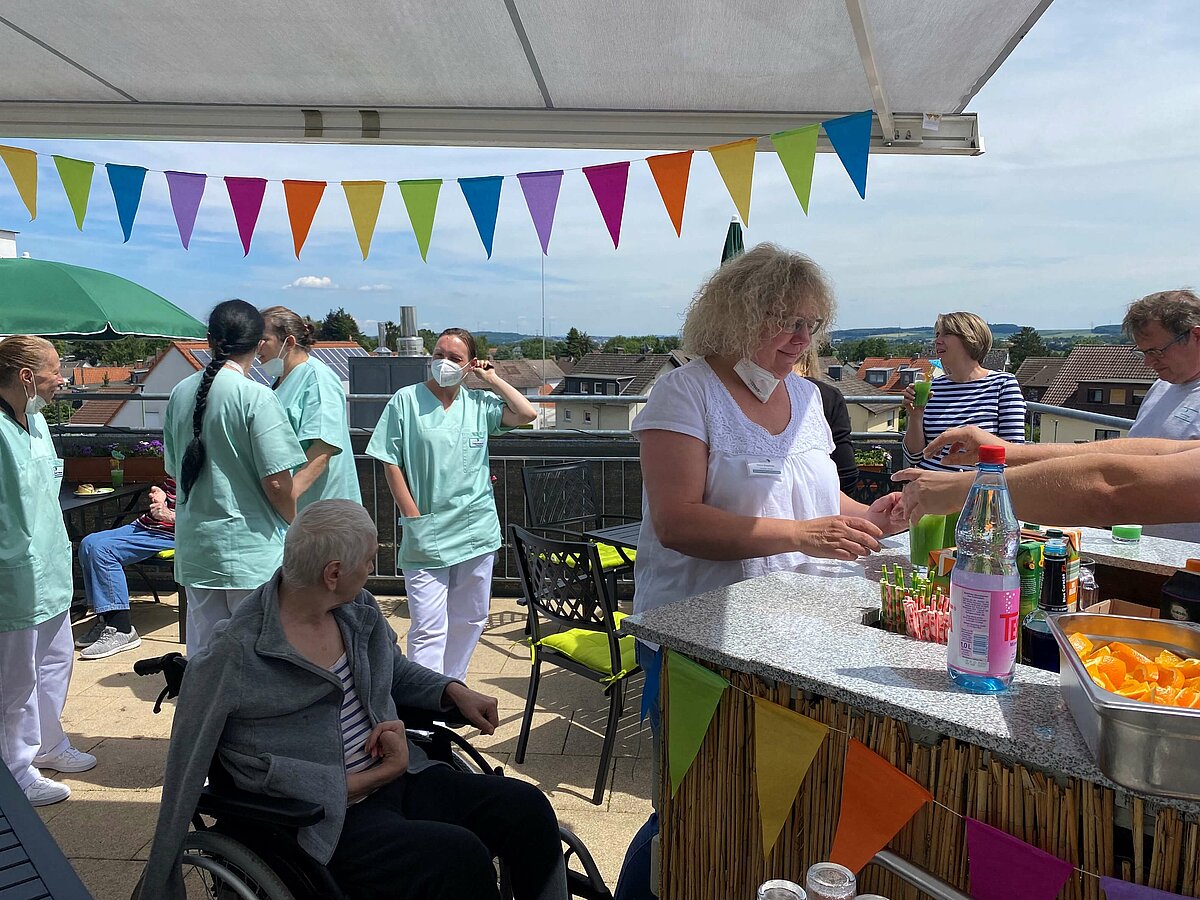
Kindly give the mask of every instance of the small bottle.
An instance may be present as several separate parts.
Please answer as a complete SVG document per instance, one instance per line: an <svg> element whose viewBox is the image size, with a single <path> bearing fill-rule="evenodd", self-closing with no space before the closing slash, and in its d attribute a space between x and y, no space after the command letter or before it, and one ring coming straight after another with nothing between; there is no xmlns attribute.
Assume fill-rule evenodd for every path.
<svg viewBox="0 0 1200 900"><path fill-rule="evenodd" d="M853 900L857 892L856 878L853 872L844 866L829 861L815 864L809 868L806 878L806 888L809 900Z"/></svg>
<svg viewBox="0 0 1200 900"><path fill-rule="evenodd" d="M1004 477L1004 447L986 445L980 447L977 474L960 515L956 532L956 562L950 578L950 627L947 666L952 683L968 692L988 694L1005 690L1011 681L1016 661L1020 621L1020 577L1016 562L1020 533Z"/></svg>
<svg viewBox="0 0 1200 900"><path fill-rule="evenodd" d="M1066 592L1068 554L1065 540L1058 538L1047 539L1044 549L1042 589L1037 607L1026 616L1022 625L1021 644L1021 662L1048 671L1059 672L1059 648L1049 628L1047 618L1068 612Z"/></svg>
<svg viewBox="0 0 1200 900"><path fill-rule="evenodd" d="M773 879L762 884L757 890L757 900L807 900L807 895L804 889L793 882L783 879Z"/></svg>

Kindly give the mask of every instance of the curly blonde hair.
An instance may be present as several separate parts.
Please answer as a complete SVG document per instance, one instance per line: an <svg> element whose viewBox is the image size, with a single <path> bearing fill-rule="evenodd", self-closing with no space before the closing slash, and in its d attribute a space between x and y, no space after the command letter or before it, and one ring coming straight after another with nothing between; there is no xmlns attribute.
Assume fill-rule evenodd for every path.
<svg viewBox="0 0 1200 900"><path fill-rule="evenodd" d="M792 325L801 307L804 314L822 319L824 324L811 339L817 347L829 328L836 311L832 290L822 269L806 255L786 250L774 244L763 243L722 265L700 288L688 308L682 332L682 348L686 353L702 356L716 355L743 358L750 358L766 338L776 335Z"/></svg>

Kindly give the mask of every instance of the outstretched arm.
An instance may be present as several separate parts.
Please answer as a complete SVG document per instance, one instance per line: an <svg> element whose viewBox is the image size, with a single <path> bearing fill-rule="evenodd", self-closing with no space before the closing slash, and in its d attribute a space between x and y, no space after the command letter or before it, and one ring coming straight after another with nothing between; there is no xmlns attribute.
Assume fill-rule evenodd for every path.
<svg viewBox="0 0 1200 900"><path fill-rule="evenodd" d="M1127 438L1078 444L1070 443L1051 443L1017 444L1004 441L976 426L966 426L947 430L930 442L924 450L924 458L929 459L936 458L943 448L950 447L950 452L941 461L944 466L974 466L978 461L978 448L984 445L1004 446L1006 453L1006 465L1017 466L1053 459L1101 454L1161 456L1197 449L1195 442L1152 438Z"/></svg>

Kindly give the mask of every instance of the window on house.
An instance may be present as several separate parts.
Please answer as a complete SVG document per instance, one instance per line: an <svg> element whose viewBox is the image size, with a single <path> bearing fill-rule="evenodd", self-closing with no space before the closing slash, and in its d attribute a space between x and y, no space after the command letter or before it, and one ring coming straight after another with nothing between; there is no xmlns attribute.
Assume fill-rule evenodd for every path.
<svg viewBox="0 0 1200 900"><path fill-rule="evenodd" d="M1112 429L1095 429L1095 440L1098 441L1117 439L1121 437L1121 431Z"/></svg>
<svg viewBox="0 0 1200 900"><path fill-rule="evenodd" d="M1086 393L1087 403L1104 403L1104 393L1103 389L1087 389Z"/></svg>
<svg viewBox="0 0 1200 900"><path fill-rule="evenodd" d="M1132 404L1135 406L1140 406L1144 399L1148 391L1144 389L1134 389L1132 392Z"/></svg>
<svg viewBox="0 0 1200 900"><path fill-rule="evenodd" d="M592 413L590 412L584 412L584 424L591 424L593 420Z"/></svg>
<svg viewBox="0 0 1200 900"><path fill-rule="evenodd" d="M1125 405L1127 402L1127 393L1126 389L1110 389L1109 394L1109 403L1113 405Z"/></svg>
<svg viewBox="0 0 1200 900"><path fill-rule="evenodd" d="M598 395L603 395L605 392L605 386L603 382L595 382L594 389L594 393Z"/></svg>
<svg viewBox="0 0 1200 900"><path fill-rule="evenodd" d="M881 386L885 384L888 378L889 371L885 369L872 369L867 371L867 382L872 385L877 386Z"/></svg>
<svg viewBox="0 0 1200 900"><path fill-rule="evenodd" d="M569 410L564 410L563 416L565 421L569 422L572 421L572 411L568 409Z"/></svg>
<svg viewBox="0 0 1200 900"><path fill-rule="evenodd" d="M590 394L590 384L585 382L580 382L580 394Z"/></svg>
<svg viewBox="0 0 1200 900"><path fill-rule="evenodd" d="M605 393L608 395L612 395L614 396L618 394L618 387L615 383L611 383L606 385Z"/></svg>

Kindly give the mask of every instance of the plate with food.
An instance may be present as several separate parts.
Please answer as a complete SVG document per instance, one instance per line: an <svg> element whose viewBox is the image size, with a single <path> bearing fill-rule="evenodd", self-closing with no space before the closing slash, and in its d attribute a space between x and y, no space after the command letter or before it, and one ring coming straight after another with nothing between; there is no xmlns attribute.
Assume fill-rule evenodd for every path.
<svg viewBox="0 0 1200 900"><path fill-rule="evenodd" d="M101 495L111 493L115 490L111 487L97 487L88 483L78 485L73 494L80 497Z"/></svg>

